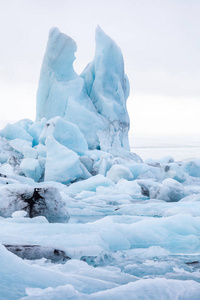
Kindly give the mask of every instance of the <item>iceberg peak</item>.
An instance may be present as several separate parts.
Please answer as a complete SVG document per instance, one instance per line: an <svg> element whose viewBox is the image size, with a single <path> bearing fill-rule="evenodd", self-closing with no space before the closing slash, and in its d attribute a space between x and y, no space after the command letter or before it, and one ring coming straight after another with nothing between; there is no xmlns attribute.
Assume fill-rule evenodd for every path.
<svg viewBox="0 0 200 300"><path fill-rule="evenodd" d="M112 44L119 49L120 49L117 45L114 40L113 40L104 32L102 28L98 25L96 28L95 35L96 48L96 52L98 51L102 51L102 49L106 48L104 47L112 46Z"/></svg>
<svg viewBox="0 0 200 300"><path fill-rule="evenodd" d="M60 32L59 29L54 27L55 28L50 29L48 42L44 59L44 64L47 64L47 67L51 68L54 72L57 80L70 80L77 76L77 75L73 68L73 63L75 59L75 55L74 54L77 50L77 46L75 41L70 37L65 34Z"/></svg>

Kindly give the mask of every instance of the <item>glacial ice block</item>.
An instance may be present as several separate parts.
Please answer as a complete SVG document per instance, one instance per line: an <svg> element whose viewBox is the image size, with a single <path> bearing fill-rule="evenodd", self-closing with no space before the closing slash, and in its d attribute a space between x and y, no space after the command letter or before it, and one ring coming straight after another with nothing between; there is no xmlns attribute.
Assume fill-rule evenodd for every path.
<svg viewBox="0 0 200 300"><path fill-rule="evenodd" d="M35 185L37 186L31 186L27 184L20 184L22 185L16 184L4 185L0 186L0 217L8 218L16 211L27 211L27 217L33 218L39 216L43 216L51 223L58 222L67 223L69 219L69 215L67 210L66 205L61 196L58 189L54 187L49 186L45 184Z"/></svg>
<svg viewBox="0 0 200 300"><path fill-rule="evenodd" d="M14 150L20 153L24 152L23 151L23 148L26 147L32 147L32 143L26 140L15 138L17 139L11 140L10 145Z"/></svg>
<svg viewBox="0 0 200 300"><path fill-rule="evenodd" d="M44 144L47 137L51 135L61 144L70 149L74 151L80 155L81 155L85 154L83 153L88 150L88 146L86 141L83 135L80 131L78 127L74 124L65 120L58 116L51 119L46 123L44 128L39 138L40 142Z"/></svg>
<svg viewBox="0 0 200 300"><path fill-rule="evenodd" d="M32 137L25 129L16 123L14 124L10 124L8 123L0 132L0 136L1 136L5 138L10 140L19 139L28 141L32 143L33 138Z"/></svg>
<svg viewBox="0 0 200 300"><path fill-rule="evenodd" d="M107 178L111 179L113 182L117 183L120 179L133 180L133 176L129 169L126 167L122 165L114 164L111 168L107 173Z"/></svg>
<svg viewBox="0 0 200 300"><path fill-rule="evenodd" d="M31 178L37 182L41 178L42 174L42 170L38 160L34 158L24 158L21 163L20 166L20 168L24 173L27 177Z"/></svg>
<svg viewBox="0 0 200 300"><path fill-rule="evenodd" d="M74 151L70 150L66 147L65 147L55 140L53 136L50 136L46 139L47 155L45 171L45 181L55 181L63 183L68 183L75 180L79 178L85 179L91 176L87 170L81 162L80 163L79 157Z"/></svg>
<svg viewBox="0 0 200 300"><path fill-rule="evenodd" d="M190 176L196 177L200 177L200 159L189 160L189 159L185 161L184 160L182 167L183 171L187 173Z"/></svg>
<svg viewBox="0 0 200 300"><path fill-rule="evenodd" d="M77 125L87 141L89 149L99 149L109 152L111 148L129 150L128 134L129 124L129 119L126 107L126 102L129 92L129 85L128 80L124 72L124 64L121 51L114 41L109 37L98 27L96 31L96 50L93 62L89 64L79 77L73 69L73 64L75 57L76 45L75 41L55 28L51 29L41 70L37 98L36 121L40 121L44 117L48 120L57 116Z"/></svg>

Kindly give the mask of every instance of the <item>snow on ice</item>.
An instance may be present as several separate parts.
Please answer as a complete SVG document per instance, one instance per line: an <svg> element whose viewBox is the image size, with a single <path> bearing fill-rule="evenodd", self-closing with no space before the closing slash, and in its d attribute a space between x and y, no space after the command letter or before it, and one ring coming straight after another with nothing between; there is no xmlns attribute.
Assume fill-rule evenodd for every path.
<svg viewBox="0 0 200 300"><path fill-rule="evenodd" d="M181 300L200 300L200 159L191 159L177 162L169 156L159 160L148 159L144 162L137 154L130 152L128 137L129 121L126 103L129 93L129 82L124 70L123 56L120 49L113 40L97 26L96 35L96 48L93 61L88 64L80 76L74 71L73 64L77 47L75 41L55 28L51 29L42 65L37 96L36 122L26 119L7 125L0 132L0 299L24 299L149 299Z"/></svg>

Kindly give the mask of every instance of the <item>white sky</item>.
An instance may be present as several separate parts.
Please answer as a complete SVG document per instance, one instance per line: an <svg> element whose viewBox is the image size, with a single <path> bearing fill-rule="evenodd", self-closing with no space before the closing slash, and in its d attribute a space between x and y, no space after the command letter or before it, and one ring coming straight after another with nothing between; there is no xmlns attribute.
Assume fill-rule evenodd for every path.
<svg viewBox="0 0 200 300"><path fill-rule="evenodd" d="M35 98L41 64L47 41L49 28L55 26L70 36L77 42L78 50L76 54L77 59L74 64L75 69L79 74L93 58L95 45L94 40L95 28L99 24L105 32L115 40L122 50L125 62L125 69L130 81L131 93L128 102L128 106L131 122L131 134L144 136L160 134L195 134L199 139L200 129L200 17L200 0L80 0L0 0L0 99L1 103L0 116L0 122L19 120L26 117L34 120L36 102Z"/></svg>

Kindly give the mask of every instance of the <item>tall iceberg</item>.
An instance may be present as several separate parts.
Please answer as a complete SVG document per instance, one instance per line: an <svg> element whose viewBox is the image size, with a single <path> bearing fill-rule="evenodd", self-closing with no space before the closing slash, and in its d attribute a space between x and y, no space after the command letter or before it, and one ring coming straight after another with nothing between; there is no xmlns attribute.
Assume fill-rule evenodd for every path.
<svg viewBox="0 0 200 300"><path fill-rule="evenodd" d="M129 150L128 134L129 126L129 118L126 106L126 101L129 95L129 82L127 77L124 72L124 63L122 54L120 49L112 39L104 33L102 29L98 26L96 30L96 49L94 59L85 69L81 75L84 78L87 92L89 96L92 100L96 109L100 115L103 115L109 122L106 130L99 132L100 145L102 150L107 150L106 147L114 146L117 147L121 146ZM105 142L105 137L107 141L107 146Z"/></svg>
<svg viewBox="0 0 200 300"><path fill-rule="evenodd" d="M54 117L59 116L68 121L77 125L87 141L89 149L100 149L104 151L112 152L112 148L116 150L122 148L129 150L128 134L129 126L129 119L126 107L126 101L129 94L129 83L127 77L124 72L124 66L123 57L120 49L113 40L104 33L100 27L97 27L96 34L96 49L94 59L85 69L80 76L74 71L73 64L77 47L75 41L55 28L50 30L47 46L42 65L37 96L37 100L36 121L40 121L44 117L48 120Z"/></svg>

